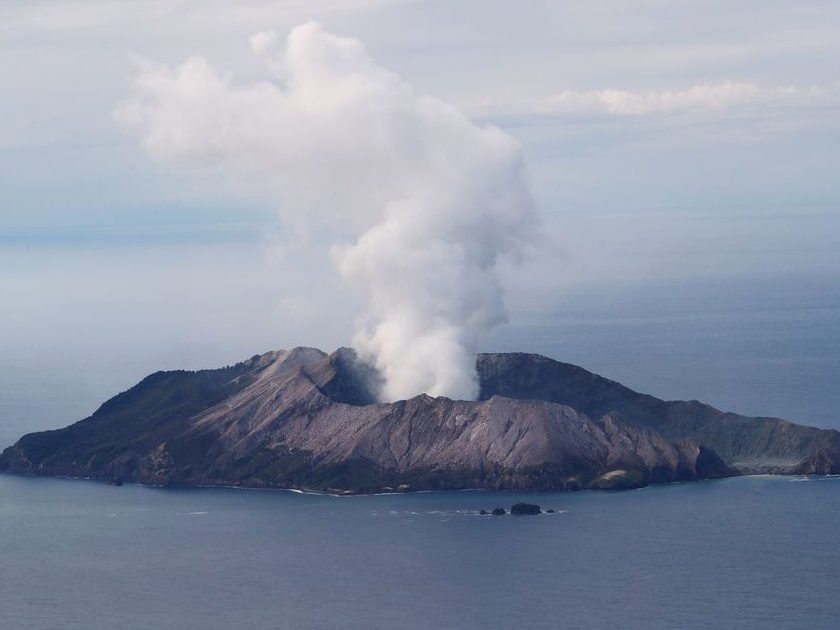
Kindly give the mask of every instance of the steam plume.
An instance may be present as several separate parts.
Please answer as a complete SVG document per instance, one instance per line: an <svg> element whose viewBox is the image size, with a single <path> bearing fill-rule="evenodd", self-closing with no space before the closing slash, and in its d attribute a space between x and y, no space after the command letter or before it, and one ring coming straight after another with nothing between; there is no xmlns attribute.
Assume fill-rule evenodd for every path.
<svg viewBox="0 0 840 630"><path fill-rule="evenodd" d="M145 148L153 157L181 167L210 169L241 188L255 187L277 197L282 220L328 235L332 242L332 257L340 273L369 292L369 303L353 341L361 356L375 364L384 378L382 400L403 399L423 392L469 400L477 395L474 351L475 335L506 320L503 293L495 268L501 256L517 256L528 239L534 219L517 142L496 127L475 125L456 109L434 98L420 95L398 77L373 63L358 40L333 36L311 21L292 30L282 52L273 33L259 33L250 39L253 51L264 59L273 79L239 86L213 69L203 58L195 57L174 68L141 62L131 98L116 108L116 120L140 130Z"/></svg>

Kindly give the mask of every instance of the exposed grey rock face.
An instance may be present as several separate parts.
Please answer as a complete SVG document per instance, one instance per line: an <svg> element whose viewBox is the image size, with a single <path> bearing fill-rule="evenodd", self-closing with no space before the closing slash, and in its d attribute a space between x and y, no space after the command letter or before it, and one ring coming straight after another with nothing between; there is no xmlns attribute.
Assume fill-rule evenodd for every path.
<svg viewBox="0 0 840 630"><path fill-rule="evenodd" d="M218 370L155 373L107 402L90 417L64 429L27 435L0 455L0 470L23 474L58 475L159 484L205 484L318 489L339 492L449 488L502 488L540 490L637 487L646 483L731 476L743 459L750 466L779 472L835 472L839 466L838 434L771 419L753 419L726 414L699 403L666 402L637 393L582 369L535 355L479 355L482 400L471 402L421 396L389 404L373 403L378 377L346 348L329 355L311 347L260 355L235 366Z"/></svg>
<svg viewBox="0 0 840 630"><path fill-rule="evenodd" d="M481 398L501 395L517 399L539 399L568 405L591 417L598 417L614 411L620 413L625 421L637 426L646 427L672 440L696 439L742 473L819 474L840 474L840 433L796 424L777 418L755 418L724 412L697 401L664 401L635 391L576 366L559 362L537 355L513 353L479 355L477 364L481 383Z"/></svg>

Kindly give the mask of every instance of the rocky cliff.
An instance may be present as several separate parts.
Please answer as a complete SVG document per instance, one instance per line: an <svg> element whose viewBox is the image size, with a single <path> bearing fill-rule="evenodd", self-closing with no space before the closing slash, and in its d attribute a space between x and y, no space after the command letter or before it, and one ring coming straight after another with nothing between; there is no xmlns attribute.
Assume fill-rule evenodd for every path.
<svg viewBox="0 0 840 630"><path fill-rule="evenodd" d="M29 434L0 455L0 470L22 474L57 475L169 485L230 485L313 489L346 492L400 489L487 488L535 489L626 488L657 482L711 478L758 471L782 473L840 473L840 434L776 420L729 415L697 402L670 402L643 395L577 367L530 354L487 354L477 357L482 396L475 403L423 396L388 404L374 403L375 372L356 361L354 353L344 348L330 355L309 347L264 354L229 368L191 372L158 372L103 404L92 416L64 429Z"/></svg>
<svg viewBox="0 0 840 630"><path fill-rule="evenodd" d="M840 474L840 433L797 424L777 418L763 417L750 417L724 412L697 401L664 401L635 391L576 366L555 361L538 355L511 353L479 355L477 363L481 385L481 399L499 395L517 399L538 399L566 404L591 417L598 417L611 412L618 412L631 424L647 428L673 440L695 439L718 454L725 462L743 474L758 473L797 474Z"/></svg>

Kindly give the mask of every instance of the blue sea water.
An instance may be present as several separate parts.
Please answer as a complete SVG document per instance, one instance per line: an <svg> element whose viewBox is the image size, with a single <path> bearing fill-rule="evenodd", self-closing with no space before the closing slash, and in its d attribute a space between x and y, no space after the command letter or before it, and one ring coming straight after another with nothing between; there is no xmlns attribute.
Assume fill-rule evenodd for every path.
<svg viewBox="0 0 840 630"><path fill-rule="evenodd" d="M837 516L840 512L840 479L758 477L653 487L619 494L590 492L542 494L458 492L380 496L332 497L285 492L214 489L182 490L108 486L93 482L0 477L0 610L3 628L547 628L633 628L834 629L840 626L840 546L837 542ZM480 516L478 510L522 501L533 501L558 512L534 517Z"/></svg>
<svg viewBox="0 0 840 630"><path fill-rule="evenodd" d="M283 492L215 489L177 490L0 476L0 628L745 628L840 628L840 545L837 541L840 480L757 477L655 487L624 493L521 494L462 492L336 498ZM538 352L583 366L642 391L666 398L695 398L735 412L781 416L813 425L840 428L840 284L835 274L665 283L570 292L539 310L515 314L510 326L481 341L480 350ZM25 432L63 426L91 412L100 402L160 367L212 367L245 357L174 345L155 347L144 341L127 348L95 348L88 354L25 346L5 338L0 345L0 444L10 444ZM477 511L532 500L559 513L537 517L481 517Z"/></svg>

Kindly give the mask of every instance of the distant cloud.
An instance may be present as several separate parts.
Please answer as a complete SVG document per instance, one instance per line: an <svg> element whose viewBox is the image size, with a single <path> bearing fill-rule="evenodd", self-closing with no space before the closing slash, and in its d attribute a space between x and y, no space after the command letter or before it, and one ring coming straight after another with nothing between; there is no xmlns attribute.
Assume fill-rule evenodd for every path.
<svg viewBox="0 0 840 630"><path fill-rule="evenodd" d="M67 1L48 0L43 2L9 2L0 7L0 32L13 33L64 32L91 29L125 23L151 16L164 16L170 13L170 3L165 0L152 0L134 5L113 0Z"/></svg>
<svg viewBox="0 0 840 630"><path fill-rule="evenodd" d="M840 92L840 83L811 86L764 86L751 82L727 82L697 85L681 90L658 90L636 91L617 89L582 91L565 90L546 97L531 100L519 99L509 103L485 102L481 107L484 113L526 114L541 115L584 114L603 114L621 116L641 116L688 111L706 111L719 112L739 107L767 105L798 105L819 104L836 98Z"/></svg>
<svg viewBox="0 0 840 630"><path fill-rule="evenodd" d="M216 20L229 22L250 17L266 19L272 16L276 21L281 14L305 12L345 12L364 11L399 3L405 0L287 0L281 3L271 0L252 0L240 3L210 2L199 0L146 0L134 3L117 0L41 0L37 2L26 0L8 0L0 5L0 33L7 32L66 32L137 23L152 18L182 21L186 18L198 16L211 22Z"/></svg>
<svg viewBox="0 0 840 630"><path fill-rule="evenodd" d="M264 54L275 51L278 45L278 38L276 32L272 31L262 31L251 35L248 39L249 43L253 52L257 54Z"/></svg>

